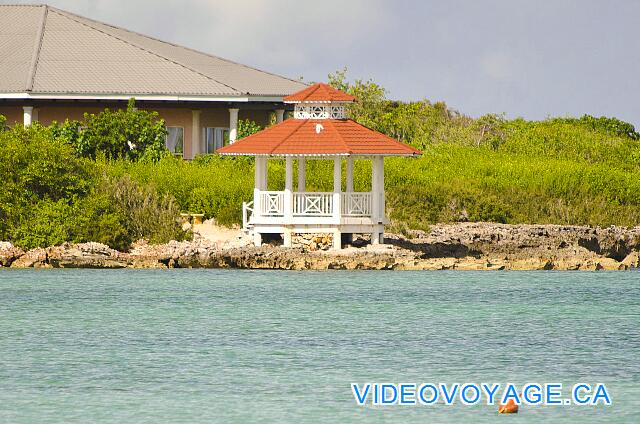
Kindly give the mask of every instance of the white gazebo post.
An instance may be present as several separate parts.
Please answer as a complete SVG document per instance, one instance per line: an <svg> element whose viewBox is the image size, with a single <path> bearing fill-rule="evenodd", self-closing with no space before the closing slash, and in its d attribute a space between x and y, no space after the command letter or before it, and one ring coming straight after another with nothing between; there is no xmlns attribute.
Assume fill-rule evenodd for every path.
<svg viewBox="0 0 640 424"><path fill-rule="evenodd" d="M26 127L31 125L33 117L33 106L24 106L23 109L23 125Z"/></svg>
<svg viewBox="0 0 640 424"><path fill-rule="evenodd" d="M283 123L285 110L283 109L277 109L275 110L276 118L276 123L281 123L282 121Z"/></svg>
<svg viewBox="0 0 640 424"><path fill-rule="evenodd" d="M348 156L346 159L346 192L349 193L354 192L353 168L354 164L354 160L352 156Z"/></svg>
<svg viewBox="0 0 640 424"><path fill-rule="evenodd" d="M201 153L200 138L200 132L201 134L200 125L200 120L201 110L192 110L192 127L191 132L192 154L192 158Z"/></svg>
<svg viewBox="0 0 640 424"><path fill-rule="evenodd" d="M285 160L286 169L285 182L285 188L283 196L284 205L284 217L286 223L291 223L293 216L293 156L287 156ZM285 228L283 234L285 247L292 247L292 232L290 228Z"/></svg>
<svg viewBox="0 0 640 424"><path fill-rule="evenodd" d="M333 189L333 217L336 223L340 223L341 215L341 157L337 156L339 157L334 158ZM341 232L339 228L335 228L333 236L333 249L341 249Z"/></svg>
<svg viewBox="0 0 640 424"><path fill-rule="evenodd" d="M371 244L380 244L384 235L380 233L380 228L384 220L384 158L381 156L374 156L372 159L372 218L374 222L374 227L371 236Z"/></svg>
<svg viewBox="0 0 640 424"><path fill-rule="evenodd" d="M266 170L267 166L267 158L265 157L256 156L255 160L254 185L254 215L259 216L262 208L260 206L260 191L266 190L267 182L267 174Z"/></svg>
<svg viewBox="0 0 640 424"><path fill-rule="evenodd" d="M386 220L385 182L384 175L384 157L380 155L379 164L379 186L380 190L379 211L379 215L381 223L380 228L380 243L384 243L384 225L383 225Z"/></svg>
<svg viewBox="0 0 640 424"><path fill-rule="evenodd" d="M229 141L231 145L236 141L237 137L238 125L238 116L239 108L230 108L229 111L230 115L229 126Z"/></svg>
<svg viewBox="0 0 640 424"><path fill-rule="evenodd" d="M306 160L304 156L302 156L298 158L298 176L297 191L300 192L304 192L306 189Z"/></svg>
<svg viewBox="0 0 640 424"><path fill-rule="evenodd" d="M346 194L343 195L347 198L345 203L347 206L347 208L351 208L351 199L349 198L354 192L354 177L353 172L354 160L352 156L347 156L346 161L346 183L345 188ZM347 243L351 244L353 241L353 233L347 233ZM344 213L349 211L343 211Z"/></svg>
<svg viewBox="0 0 640 424"><path fill-rule="evenodd" d="M266 157L256 156L255 159L254 185L253 208L253 219L260 218L262 209L261 200L261 191L266 191L268 182L268 160ZM254 241L254 245L261 246L262 240L262 235L257 231L253 233Z"/></svg>

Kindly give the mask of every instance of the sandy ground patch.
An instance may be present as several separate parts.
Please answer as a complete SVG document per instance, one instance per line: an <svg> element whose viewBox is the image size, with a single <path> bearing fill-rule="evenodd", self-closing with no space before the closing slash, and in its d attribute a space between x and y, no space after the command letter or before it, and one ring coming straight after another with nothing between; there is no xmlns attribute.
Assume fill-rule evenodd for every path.
<svg viewBox="0 0 640 424"><path fill-rule="evenodd" d="M218 248L227 248L242 247L250 244L251 240L240 228L230 228L222 226L216 224L214 220L207 220L200 224L195 225L191 228L194 234L194 240L200 239L211 243L215 243Z"/></svg>

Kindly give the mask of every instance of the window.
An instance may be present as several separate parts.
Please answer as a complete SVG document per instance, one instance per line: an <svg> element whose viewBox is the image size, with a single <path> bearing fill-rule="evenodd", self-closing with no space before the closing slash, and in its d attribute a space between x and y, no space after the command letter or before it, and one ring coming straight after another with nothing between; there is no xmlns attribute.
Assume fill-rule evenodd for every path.
<svg viewBox="0 0 640 424"><path fill-rule="evenodd" d="M203 128L204 153L209 154L214 153L218 149L222 147L228 143L229 137L229 128L211 127Z"/></svg>
<svg viewBox="0 0 640 424"><path fill-rule="evenodd" d="M184 129L181 127L167 127L167 131L168 133L165 140L165 144L168 150L175 155L179 156L183 156L184 150Z"/></svg>

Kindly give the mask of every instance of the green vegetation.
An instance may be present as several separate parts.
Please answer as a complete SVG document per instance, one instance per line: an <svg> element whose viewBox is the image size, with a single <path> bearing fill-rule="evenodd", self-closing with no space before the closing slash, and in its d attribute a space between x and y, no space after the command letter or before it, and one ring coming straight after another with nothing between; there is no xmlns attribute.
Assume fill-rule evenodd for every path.
<svg viewBox="0 0 640 424"><path fill-rule="evenodd" d="M541 121L509 120L491 113L475 120L450 109L443 103L424 101L405 103L386 99L385 89L370 81L347 82L344 70L328 77L333 85L361 99L350 108L351 116L361 123L421 149L425 153L418 159L388 158L385 163L388 212L393 222L391 230L425 229L435 222L480 221L634 226L640 222L640 136L631 125L614 118L552 118ZM0 238L25 248L80 241L99 241L122 250L141 237L159 243L188 236L178 226L178 212L202 213L227 226L240 223L242 202L252 199L254 159L245 157L201 156L189 162L170 156L163 145L164 124L155 113L135 110L132 101L126 110L87 115L82 122L70 121L45 128L37 124L25 129L20 125L0 133L0 171L4 186L0 194ZM310 161L307 166L308 190L330 191L332 187L332 164L328 161ZM356 190L367 191L370 184L370 164L366 161L356 161ZM284 163L271 160L269 171L270 189L282 189L284 182ZM239 137L250 135L261 128L251 121L239 121Z"/></svg>
<svg viewBox="0 0 640 424"><path fill-rule="evenodd" d="M129 161L113 161L104 163L110 174L119 178L128 177L144 186L150 185L160 194L175 199L180 210L193 213L204 213L207 218L214 216L219 223L229 226L240 221L241 217L242 202L250 199L253 192L253 160L245 157L200 156L191 162L169 156L154 164Z"/></svg>
<svg viewBox="0 0 640 424"><path fill-rule="evenodd" d="M20 247L29 248L61 244L66 241L74 242L97 241L125 251L135 239L142 238L162 242L186 237L176 221L179 210L172 197L159 194L152 186L142 186L128 177L115 178L111 173L111 163L102 158L98 162L81 157L65 137L57 135L57 128L44 128L37 123L25 129L20 125L13 126L12 130L0 132L0 173L3 177L3 188L0 192L0 239L9 240Z"/></svg>
<svg viewBox="0 0 640 424"><path fill-rule="evenodd" d="M423 150L423 156L417 160L387 159L385 167L388 208L396 230L427 227L431 223L463 220L514 223L542 223L634 226L640 222L640 134L629 124L614 118L584 116L580 118L551 118L543 121L507 120L501 115L492 114L473 119L450 109L443 103L424 101L405 103L386 99L385 90L371 81L347 82L344 69L328 77L331 84L364 100L350 108L352 119Z"/></svg>
<svg viewBox="0 0 640 424"><path fill-rule="evenodd" d="M243 120L238 120L237 137L239 139L246 137L255 133L263 129L262 127L256 123L248 119Z"/></svg>
<svg viewBox="0 0 640 424"><path fill-rule="evenodd" d="M68 144L72 145L79 156L95 159L99 154L111 159L145 160L156 161L162 157L169 154L164 145L166 130L164 121L160 119L158 113L135 109L135 100L131 98L126 109L113 111L106 109L98 114L84 114L84 121L66 121L62 124L53 124L52 129L54 136L64 139Z"/></svg>

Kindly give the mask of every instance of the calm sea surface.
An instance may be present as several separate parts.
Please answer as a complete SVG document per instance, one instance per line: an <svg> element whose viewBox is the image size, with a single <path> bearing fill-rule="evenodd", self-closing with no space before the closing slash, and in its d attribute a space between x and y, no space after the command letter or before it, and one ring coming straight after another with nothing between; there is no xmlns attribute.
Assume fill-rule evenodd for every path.
<svg viewBox="0 0 640 424"><path fill-rule="evenodd" d="M128 422L213 422L236 423L259 422L315 423L320 422L492 422L499 419L532 422L640 422L640 272L304 272L201 270L144 271L140 270L0 270L0 422ZM356 407L350 387L351 382L453 383L562 382L566 393L575 382L606 383L614 405L607 407L522 407L518 417L497 417L495 406L457 406Z"/></svg>

